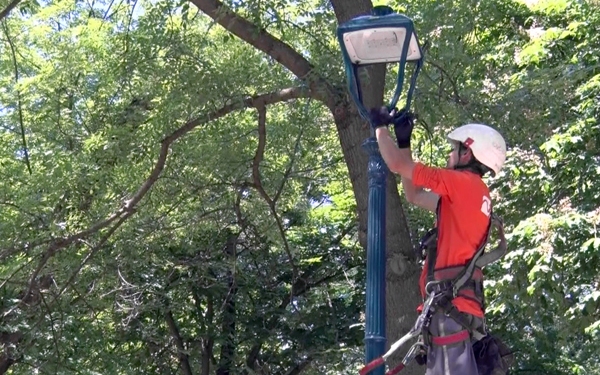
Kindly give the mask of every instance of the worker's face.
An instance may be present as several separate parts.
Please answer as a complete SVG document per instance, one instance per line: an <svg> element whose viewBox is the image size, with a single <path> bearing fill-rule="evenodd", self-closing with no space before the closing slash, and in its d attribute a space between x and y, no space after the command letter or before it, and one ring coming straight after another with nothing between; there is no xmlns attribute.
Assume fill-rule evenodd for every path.
<svg viewBox="0 0 600 375"><path fill-rule="evenodd" d="M458 166L467 164L471 158L472 153L470 149L463 147L461 153L461 148L459 143L451 140L451 150L447 160L447 164L446 168L453 169Z"/></svg>
<svg viewBox="0 0 600 375"><path fill-rule="evenodd" d="M449 153L448 156L446 168L450 169L454 169L457 165L459 161L459 143L454 141L450 141L450 144L451 148Z"/></svg>

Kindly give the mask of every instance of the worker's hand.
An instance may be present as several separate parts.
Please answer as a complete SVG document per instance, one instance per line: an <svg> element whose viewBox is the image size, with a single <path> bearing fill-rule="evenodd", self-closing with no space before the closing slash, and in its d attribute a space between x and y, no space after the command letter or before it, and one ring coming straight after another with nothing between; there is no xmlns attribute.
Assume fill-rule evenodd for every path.
<svg viewBox="0 0 600 375"><path fill-rule="evenodd" d="M388 108L384 106L377 108L371 108L369 112L369 121L372 128L376 129L383 126L387 126L392 123L393 117Z"/></svg>
<svg viewBox="0 0 600 375"><path fill-rule="evenodd" d="M393 116L392 122L394 125L394 129L397 141L398 147L401 148L409 148L412 131L414 127L414 115L410 112L405 111L401 110Z"/></svg>

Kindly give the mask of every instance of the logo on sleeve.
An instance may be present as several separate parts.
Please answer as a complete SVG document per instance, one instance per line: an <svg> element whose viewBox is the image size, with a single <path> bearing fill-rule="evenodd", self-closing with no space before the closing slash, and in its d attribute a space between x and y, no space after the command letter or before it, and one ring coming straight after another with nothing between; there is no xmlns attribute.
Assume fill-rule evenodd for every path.
<svg viewBox="0 0 600 375"><path fill-rule="evenodd" d="M483 200L481 208L481 210L485 215L489 217L491 214L492 207L491 200L488 196L483 196Z"/></svg>

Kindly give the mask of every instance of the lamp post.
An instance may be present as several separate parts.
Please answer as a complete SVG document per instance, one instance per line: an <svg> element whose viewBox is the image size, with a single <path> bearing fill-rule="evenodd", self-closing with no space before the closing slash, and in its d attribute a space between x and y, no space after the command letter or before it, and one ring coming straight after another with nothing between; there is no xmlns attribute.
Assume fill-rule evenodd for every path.
<svg viewBox="0 0 600 375"><path fill-rule="evenodd" d="M409 111L417 77L423 62L423 54L414 29L413 21L404 15L395 13L388 6L378 6L373 8L371 15L358 16L338 26L337 33L343 56L349 91L362 117L369 122L368 110L364 107L361 89L361 84L358 72L361 66L376 64L398 63L398 74L395 92L388 106L389 110L395 108L402 92L407 62L415 63L403 110ZM389 171L380 153L375 135L371 130L371 136L362 144L369 156L368 168L369 188L367 241L366 321L365 336L365 364L385 353L386 342L385 331L385 255L386 243L385 239L386 217L386 179ZM374 370L373 375L383 375L384 367Z"/></svg>

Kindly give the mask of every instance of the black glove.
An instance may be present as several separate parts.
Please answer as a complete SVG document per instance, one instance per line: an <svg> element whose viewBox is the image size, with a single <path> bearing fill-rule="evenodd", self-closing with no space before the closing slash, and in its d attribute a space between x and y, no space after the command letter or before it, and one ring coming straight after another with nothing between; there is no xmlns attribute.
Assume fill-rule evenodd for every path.
<svg viewBox="0 0 600 375"><path fill-rule="evenodd" d="M369 112L369 121L371 126L374 130L380 127L391 125L393 118L388 108L384 106L377 108L371 108Z"/></svg>
<svg viewBox="0 0 600 375"><path fill-rule="evenodd" d="M407 112L403 110L393 116L392 122L394 125L394 129L397 141L398 147L401 148L409 148L412 131L414 127L414 116L411 112Z"/></svg>

